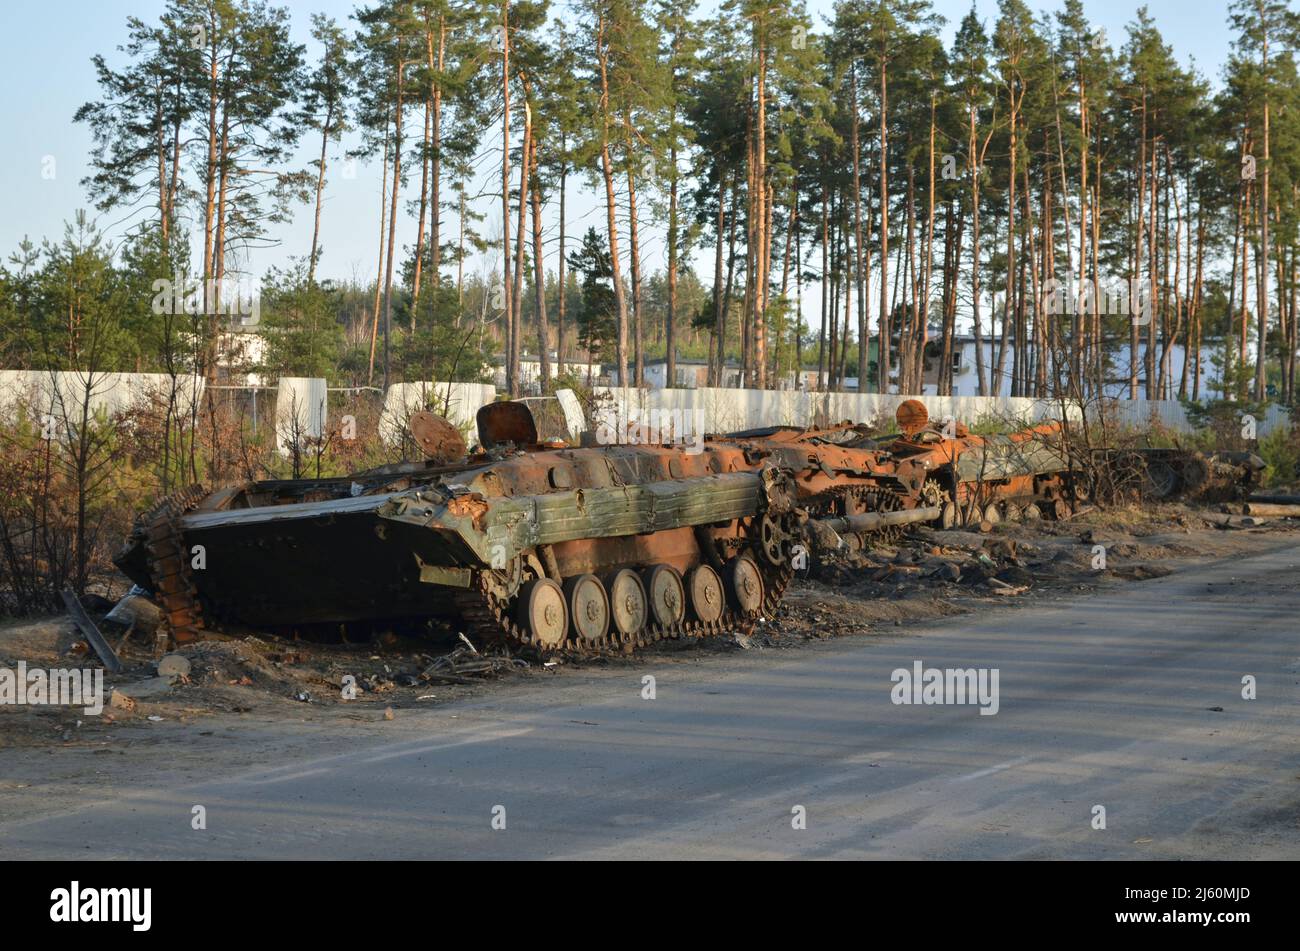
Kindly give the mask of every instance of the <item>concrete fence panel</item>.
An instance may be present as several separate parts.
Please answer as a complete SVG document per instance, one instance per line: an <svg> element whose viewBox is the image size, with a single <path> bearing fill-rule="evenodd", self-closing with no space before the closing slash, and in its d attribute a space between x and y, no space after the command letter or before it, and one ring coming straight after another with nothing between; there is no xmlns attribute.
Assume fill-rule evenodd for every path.
<svg viewBox="0 0 1300 951"><path fill-rule="evenodd" d="M440 415L444 416L464 434L471 445L477 442L475 423L478 409L496 399L496 388L487 384L421 382L391 384L387 390L379 427L381 438L390 445L400 442L412 414L427 408Z"/></svg>
<svg viewBox="0 0 1300 951"><path fill-rule="evenodd" d="M40 418L51 417L57 422L78 422L87 404L91 416L101 412L109 416L116 416L134 407L147 404L164 405L171 401L178 412L185 411L204 393L204 379L191 375L173 377L167 374L105 373L78 371L0 371L0 414L10 419L21 407Z"/></svg>

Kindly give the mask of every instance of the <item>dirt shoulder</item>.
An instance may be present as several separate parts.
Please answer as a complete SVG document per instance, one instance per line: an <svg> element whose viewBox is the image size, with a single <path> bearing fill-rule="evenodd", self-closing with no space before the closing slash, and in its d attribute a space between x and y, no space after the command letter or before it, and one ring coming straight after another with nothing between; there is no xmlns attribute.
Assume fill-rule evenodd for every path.
<svg viewBox="0 0 1300 951"><path fill-rule="evenodd" d="M646 666L680 665L696 678L723 677L736 663L761 663L838 638L890 635L917 623L947 618L955 626L970 612L1006 611L1168 574L1189 566L1295 544L1300 527L1284 522L1228 530L1210 527L1198 511L1181 506L1088 513L1069 521L1000 525L988 534L923 530L865 553L840 553L820 560L809 577L794 581L776 617L760 623L749 637L661 643L637 654L547 662L482 653L457 640L442 645L392 639L364 645L322 645L261 637L199 642L178 651L189 664L189 674L170 683L158 677L153 657L144 645L123 647L124 673L105 677L106 707L100 716L87 716L81 709L0 705L0 817L11 821L65 811L149 785L178 784L231 771L367 746L377 740L422 737L446 718L483 716L503 697L537 691L558 704ZM86 646L67 617L0 626L0 668L91 666Z"/></svg>

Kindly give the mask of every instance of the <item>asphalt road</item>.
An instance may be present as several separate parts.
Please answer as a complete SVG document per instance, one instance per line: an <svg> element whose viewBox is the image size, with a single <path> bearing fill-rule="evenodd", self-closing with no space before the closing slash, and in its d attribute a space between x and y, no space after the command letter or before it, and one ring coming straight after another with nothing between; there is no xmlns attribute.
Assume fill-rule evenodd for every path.
<svg viewBox="0 0 1300 951"><path fill-rule="evenodd" d="M402 716L402 740L168 788L142 788L116 801L90 804L70 814L0 824L4 857L193 858L1015 858L1300 858L1300 546L1261 555L1200 566L1074 599L951 619L950 623L775 652L713 658L693 666L654 661L584 691L542 689ZM1000 690L996 716L970 705L895 705L890 673L918 662L926 667L998 669ZM207 830L190 828L195 804L205 807ZM1242 699L1245 675L1256 677L1257 700ZM656 677L656 699L642 699L644 675ZM1095 806L1105 807L1105 829L1095 828ZM807 828L795 829L796 807L803 807Z"/></svg>

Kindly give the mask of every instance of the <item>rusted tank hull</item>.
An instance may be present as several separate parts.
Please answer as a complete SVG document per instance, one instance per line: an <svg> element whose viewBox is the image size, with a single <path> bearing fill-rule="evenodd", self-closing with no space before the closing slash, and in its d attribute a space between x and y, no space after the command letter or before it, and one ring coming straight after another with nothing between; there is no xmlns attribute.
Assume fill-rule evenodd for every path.
<svg viewBox="0 0 1300 951"><path fill-rule="evenodd" d="M244 525L204 523L202 514L181 521L186 547L203 546L206 564L189 574L209 619L253 627L274 627L358 621L376 618L444 617L452 612L446 598L433 588L419 583L419 559L445 561L454 558L455 538L388 522L371 511L287 518Z"/></svg>
<svg viewBox="0 0 1300 951"><path fill-rule="evenodd" d="M1043 517L1063 517L1087 497L1083 475L1069 458L1061 425L1052 421L1013 433L984 436L971 434L961 424L927 425L923 407L906 415L917 422L914 430L882 443L892 454L925 467L930 499L939 499L944 511L939 524L944 527Z"/></svg>
<svg viewBox="0 0 1300 951"><path fill-rule="evenodd" d="M773 510L775 468L745 465L743 452L728 446L704 460L661 449L536 452L441 471L433 478L402 474L400 491L387 491L393 480L328 480L309 487L266 482L214 493L164 519L172 550L185 552L187 560L162 566L149 536L159 525L140 524L118 564L145 588L189 593L180 637L196 637L215 627L272 628L448 619L475 630L532 643L539 633L508 618L512 604L529 585L628 571L669 568L654 579L669 601L680 601L671 584L707 565L722 612L680 610L617 633L617 644L658 634L714 632L729 624L748 624L773 606L788 576L790 532L783 527L775 559L755 550L759 523L789 525L789 509ZM745 576L764 596L728 608L723 576L743 557ZM535 646L562 649L570 633L547 630ZM580 645L594 650L608 645L610 631L589 636Z"/></svg>

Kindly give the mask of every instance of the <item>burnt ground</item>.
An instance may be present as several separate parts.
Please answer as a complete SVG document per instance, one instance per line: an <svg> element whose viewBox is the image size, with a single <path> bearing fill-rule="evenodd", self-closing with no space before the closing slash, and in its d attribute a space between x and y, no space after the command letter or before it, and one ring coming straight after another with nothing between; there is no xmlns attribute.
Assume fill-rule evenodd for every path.
<svg viewBox="0 0 1300 951"><path fill-rule="evenodd" d="M1068 521L997 525L990 533L922 530L869 552L833 555L792 585L776 617L760 623L750 636L661 643L635 654L541 662L497 653L478 654L458 640L440 644L391 638L361 645L324 645L265 637L202 641L179 650L191 663L190 674L170 684L158 678L150 648L129 644L122 654L128 670L105 678L106 708L98 718L61 708L0 706L0 816L11 819L69 808L141 781L186 778L234 767L274 763L292 755L342 748L411 727L411 713L539 689L569 692L651 663L726 668L728 655L795 651L835 638L884 636L916 622L947 618L958 628L966 615L1019 608L1169 574L1189 566L1295 543L1300 524L1275 520L1257 528L1214 528L1195 507L1169 505L1088 512ZM0 626L0 666L76 667L86 665L87 647L67 617ZM345 701L342 689L346 675L356 678L356 697ZM1105 546L1106 568L1094 568L1095 545Z"/></svg>

